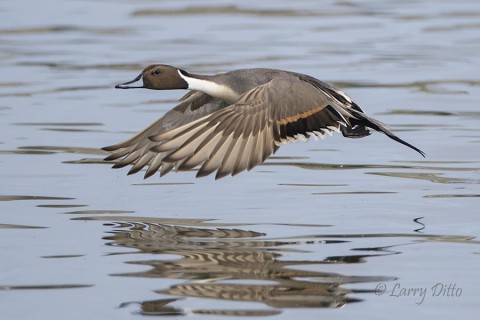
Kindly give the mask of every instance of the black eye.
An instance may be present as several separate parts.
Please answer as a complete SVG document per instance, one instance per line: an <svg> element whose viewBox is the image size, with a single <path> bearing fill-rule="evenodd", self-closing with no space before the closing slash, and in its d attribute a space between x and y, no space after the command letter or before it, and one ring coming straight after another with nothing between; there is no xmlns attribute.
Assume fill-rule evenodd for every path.
<svg viewBox="0 0 480 320"><path fill-rule="evenodd" d="M155 72L153 72L157 75L160 74L160 70L155 70Z"/></svg>

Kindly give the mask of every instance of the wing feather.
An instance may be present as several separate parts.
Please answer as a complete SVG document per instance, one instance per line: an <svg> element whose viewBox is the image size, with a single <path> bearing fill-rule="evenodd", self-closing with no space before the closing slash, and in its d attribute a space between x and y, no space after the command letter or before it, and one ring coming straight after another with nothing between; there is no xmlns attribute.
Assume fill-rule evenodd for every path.
<svg viewBox="0 0 480 320"><path fill-rule="evenodd" d="M151 176L156 173L162 164L162 160L164 156L165 155L161 153L157 153L152 160L144 176L145 179Z"/></svg>
<svg viewBox="0 0 480 320"><path fill-rule="evenodd" d="M173 129L181 127L187 124L192 125L195 121L226 107L228 104L222 100L198 91L191 91L181 98L178 105L152 124L129 139L123 142L102 148L113 153L104 159L108 161L117 160L113 168L119 168L132 164L129 174L135 173L148 166L145 178L152 176L161 166L164 173L168 172L167 167L162 167L162 160L167 154L163 152L157 152L150 150L158 144L158 143L149 139L150 136L155 136Z"/></svg>
<svg viewBox="0 0 480 320"><path fill-rule="evenodd" d="M134 174L138 172L146 166L151 160L155 155L155 154L151 152L146 152L148 153L144 153L136 162L128 172L128 175Z"/></svg>

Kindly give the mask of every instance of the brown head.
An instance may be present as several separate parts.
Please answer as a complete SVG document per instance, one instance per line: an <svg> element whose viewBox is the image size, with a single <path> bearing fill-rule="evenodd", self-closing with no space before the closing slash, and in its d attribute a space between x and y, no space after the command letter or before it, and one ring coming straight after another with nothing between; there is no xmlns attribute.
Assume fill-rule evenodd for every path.
<svg viewBox="0 0 480 320"><path fill-rule="evenodd" d="M168 65L163 65L157 64L155 65L151 65L145 68L139 76L132 80L121 84L116 85L115 88L120 89L143 88L158 90L187 89L188 89L188 83L179 75L179 71L185 73L185 71L179 69ZM128 86L140 80L144 81L142 86Z"/></svg>

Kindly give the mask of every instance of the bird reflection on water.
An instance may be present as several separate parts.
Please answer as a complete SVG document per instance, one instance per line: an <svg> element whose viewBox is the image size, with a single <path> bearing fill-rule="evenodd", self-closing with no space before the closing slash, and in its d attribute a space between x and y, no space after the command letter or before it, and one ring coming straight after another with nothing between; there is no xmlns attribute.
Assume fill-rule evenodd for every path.
<svg viewBox="0 0 480 320"><path fill-rule="evenodd" d="M129 263L151 266L149 270L141 272L115 274L119 276L178 279L185 281L156 291L158 293L186 297L206 298L248 302L260 302L271 308L265 309L240 309L236 310L194 309L188 308L189 312L200 314L246 315L257 316L277 314L283 308L332 308L341 307L348 303L357 302L362 300L351 296L357 292L367 293L373 290L348 289L342 286L348 284L394 280L394 278L375 276L349 276L337 273L302 270L300 266L313 265L363 262L365 257L393 254L389 252L378 252L366 255L350 255L346 257L328 257L322 260L292 260L285 258L288 252L301 253L305 251L297 247L339 244L350 241L337 239L329 240L302 240L301 238L267 239L265 233L235 228L204 228L153 223L123 222L114 227L113 235L105 238L111 245L138 249L142 253L180 256L179 258L167 259L163 257L146 261L130 261ZM140 302L142 314L186 314L183 308L169 305L179 301L179 298Z"/></svg>

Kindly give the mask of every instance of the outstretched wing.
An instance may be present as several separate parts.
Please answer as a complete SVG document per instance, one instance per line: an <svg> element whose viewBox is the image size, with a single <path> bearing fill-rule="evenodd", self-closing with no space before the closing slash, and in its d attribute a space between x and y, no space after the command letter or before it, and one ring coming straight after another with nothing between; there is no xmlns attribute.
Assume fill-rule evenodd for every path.
<svg viewBox="0 0 480 320"><path fill-rule="evenodd" d="M120 168L132 164L129 174L136 173L144 167L149 164L149 167L145 175L146 178L152 175L161 168L163 173L170 171L173 166L162 161L165 154L160 154L149 150L157 144L149 140L149 137L178 127L196 120L223 108L228 105L220 99L214 98L204 93L197 91L190 91L180 99L180 103L178 105L148 127L122 143L102 148L113 153L104 160L115 160L123 158L114 165L114 168Z"/></svg>
<svg viewBox="0 0 480 320"><path fill-rule="evenodd" d="M348 107L324 91L297 77L277 77L268 83L257 87L243 94L236 103L179 127L150 137L154 145L150 150L163 156L163 163L173 165L178 170L189 170L201 164L197 177L206 176L217 170L216 179L230 174L234 175L246 169L250 169L261 163L279 148L280 144L299 139L306 139L311 135L321 136L334 130L338 131L341 125L350 126L350 119L355 117L348 111Z"/></svg>

